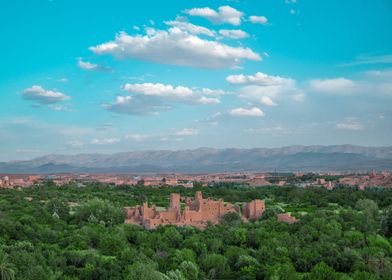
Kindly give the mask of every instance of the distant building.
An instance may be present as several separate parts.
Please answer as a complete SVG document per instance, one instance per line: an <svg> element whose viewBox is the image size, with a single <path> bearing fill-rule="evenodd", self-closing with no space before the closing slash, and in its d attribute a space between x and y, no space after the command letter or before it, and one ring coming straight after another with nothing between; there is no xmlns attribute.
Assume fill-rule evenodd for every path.
<svg viewBox="0 0 392 280"><path fill-rule="evenodd" d="M164 178L164 184L168 185L169 186L177 186L178 184L178 179L176 178Z"/></svg>
<svg viewBox="0 0 392 280"><path fill-rule="evenodd" d="M194 185L193 181L189 181L185 183L182 185L186 188L193 188L194 186Z"/></svg>
<svg viewBox="0 0 392 280"><path fill-rule="evenodd" d="M324 178L319 178L318 180L318 184L322 185L326 183L324 182L326 182Z"/></svg>
<svg viewBox="0 0 392 280"><path fill-rule="evenodd" d="M260 200L253 200L252 202L243 204L243 210L241 214L240 206L227 203L226 205L222 199L216 201L209 199L203 199L201 191L197 191L194 199L187 198L185 201L185 206L182 211L180 203L181 198L179 194L173 193L170 196L170 207L165 211L158 211L156 206L149 207L147 203L145 203L141 206L123 208L126 216L125 223L138 224L142 225L148 229L153 229L159 225L168 225L170 224L180 226L194 226L200 228L205 228L208 222L215 224L219 223L222 217L226 214L232 212L237 213L241 216L243 220L253 220L261 217L265 209L264 201Z"/></svg>
<svg viewBox="0 0 392 280"><path fill-rule="evenodd" d="M278 214L277 217L278 222L285 222L290 224L294 223L298 221L295 217L291 216L291 214L287 213L280 213L282 214Z"/></svg>
<svg viewBox="0 0 392 280"><path fill-rule="evenodd" d="M11 188L12 186L12 184L9 178L9 176L5 176L1 179L0 180L0 187L3 188Z"/></svg>

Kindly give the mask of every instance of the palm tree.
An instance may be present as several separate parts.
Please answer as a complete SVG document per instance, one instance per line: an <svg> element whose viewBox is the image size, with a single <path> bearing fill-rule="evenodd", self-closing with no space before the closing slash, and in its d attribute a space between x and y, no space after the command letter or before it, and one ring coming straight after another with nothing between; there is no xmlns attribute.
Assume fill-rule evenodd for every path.
<svg viewBox="0 0 392 280"><path fill-rule="evenodd" d="M0 280L14 280L15 278L15 272L13 268L13 264L8 261L8 255L5 253L1 251L0 252Z"/></svg>

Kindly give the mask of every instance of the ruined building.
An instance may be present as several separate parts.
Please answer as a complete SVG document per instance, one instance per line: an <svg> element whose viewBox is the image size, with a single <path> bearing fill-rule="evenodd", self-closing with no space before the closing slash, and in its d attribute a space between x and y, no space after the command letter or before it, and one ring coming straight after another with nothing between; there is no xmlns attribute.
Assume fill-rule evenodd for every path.
<svg viewBox="0 0 392 280"><path fill-rule="evenodd" d="M277 218L278 222L283 222L291 224L296 223L298 220L289 213L281 213L277 215Z"/></svg>
<svg viewBox="0 0 392 280"><path fill-rule="evenodd" d="M226 203L221 199L217 201L208 198L203 200L201 191L197 191L194 199L186 198L183 210L182 211L180 202L181 198L179 194L173 192L170 196L170 203L169 208L165 211L158 211L155 205L150 208L146 202L141 206L139 205L135 207L125 207L124 209L126 218L125 223L139 224L142 225L148 229L153 229L159 225L166 225L171 224L179 226L194 226L200 228L206 227L207 223L210 222L214 224L217 224L225 214L232 212L238 213L244 221L249 220L253 220L261 217L265 209L264 201L260 200L254 200L249 203L242 203L242 212L240 206Z"/></svg>

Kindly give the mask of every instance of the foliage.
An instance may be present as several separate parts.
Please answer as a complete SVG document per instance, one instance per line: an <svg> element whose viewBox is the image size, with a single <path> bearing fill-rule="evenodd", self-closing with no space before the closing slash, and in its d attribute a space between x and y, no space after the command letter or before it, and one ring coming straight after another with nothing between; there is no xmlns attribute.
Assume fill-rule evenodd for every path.
<svg viewBox="0 0 392 280"><path fill-rule="evenodd" d="M353 188L339 188L329 191L322 188L271 187L253 188L242 185L220 183L215 186L190 189L169 187L155 188L139 186L132 187L128 186L116 187L109 185L93 183L81 188L73 184L59 188L49 182L43 185L20 190L0 189L0 280L19 279L25 280L29 279L155 279L159 280L236 279L342 279L353 280L392 279L392 211L391 204L392 190L378 189L361 191ZM266 201L267 210L261 219L253 222L243 222L235 212L225 215L221 224L208 226L205 230L188 227L165 226L149 231L137 225L124 224L123 207L139 204L146 200L161 207L168 207L168 197L171 192L177 192L184 196L193 196L196 190L202 190L205 197L221 198L230 203L246 202L255 199L262 199ZM277 223L276 214L281 212L290 212L300 220L296 224Z"/></svg>

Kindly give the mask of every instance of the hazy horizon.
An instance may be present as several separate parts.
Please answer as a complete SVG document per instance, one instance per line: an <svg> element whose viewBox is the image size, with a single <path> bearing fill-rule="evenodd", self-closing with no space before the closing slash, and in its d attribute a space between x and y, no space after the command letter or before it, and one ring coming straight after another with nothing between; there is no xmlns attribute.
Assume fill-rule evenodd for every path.
<svg viewBox="0 0 392 280"><path fill-rule="evenodd" d="M236 149L241 150L264 149L270 150L277 149L281 149L295 147L322 147L345 146L350 146L364 148L392 148L392 145L386 146L366 146L349 144L345 144L329 145L316 145L318 144L310 145L293 145L270 147L250 147L246 148L236 147L208 147L204 146L192 148L176 149L175 148L171 149L149 149L131 150L127 150L115 152L82 152L70 151L71 153L51 153L34 156L29 158L21 159L4 160L0 160L0 162L26 161L31 160L42 157L58 155L65 156L91 155L93 154L102 155L111 155L125 153L147 152L154 151L167 151L174 152L189 151L193 151L205 149L220 150L227 150Z"/></svg>

